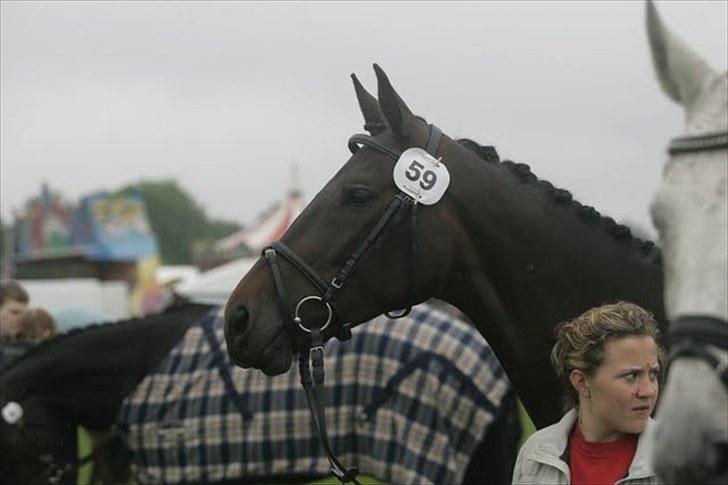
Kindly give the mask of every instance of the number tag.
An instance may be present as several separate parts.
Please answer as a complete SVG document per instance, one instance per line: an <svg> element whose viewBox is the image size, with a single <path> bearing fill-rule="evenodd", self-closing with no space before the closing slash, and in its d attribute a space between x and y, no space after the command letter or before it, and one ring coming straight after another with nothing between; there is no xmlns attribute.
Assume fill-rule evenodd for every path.
<svg viewBox="0 0 728 485"><path fill-rule="evenodd" d="M393 176L396 186L406 194L412 197L419 203L430 205L437 203L443 196L450 183L450 175L446 166L421 148L409 148L402 153L394 167Z"/></svg>

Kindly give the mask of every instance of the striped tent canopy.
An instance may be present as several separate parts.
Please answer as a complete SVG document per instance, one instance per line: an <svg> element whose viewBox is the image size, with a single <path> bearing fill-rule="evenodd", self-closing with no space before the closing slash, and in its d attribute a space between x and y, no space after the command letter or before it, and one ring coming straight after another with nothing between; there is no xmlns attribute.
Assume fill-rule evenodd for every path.
<svg viewBox="0 0 728 485"><path fill-rule="evenodd" d="M272 209L267 211L261 215L255 224L244 228L220 240L215 243L215 251L234 253L239 247L243 246L257 253L274 241L280 239L295 219L304 210L305 202L299 190L291 190L284 201L276 204Z"/></svg>

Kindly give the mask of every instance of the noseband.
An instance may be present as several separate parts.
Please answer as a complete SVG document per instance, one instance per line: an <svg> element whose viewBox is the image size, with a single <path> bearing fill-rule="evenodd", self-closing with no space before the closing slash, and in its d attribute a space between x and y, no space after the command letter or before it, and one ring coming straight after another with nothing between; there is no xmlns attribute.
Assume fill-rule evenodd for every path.
<svg viewBox="0 0 728 485"><path fill-rule="evenodd" d="M668 333L670 345L670 351L668 361L668 368L678 357L689 357L702 359L713 368L724 385L728 388L728 362L725 355L721 356L718 350L728 353L728 322L722 319L708 316L687 315L680 317L670 324ZM687 154L724 149L728 149L728 131L704 135L675 138L669 144L668 151L669 155Z"/></svg>
<svg viewBox="0 0 728 485"><path fill-rule="evenodd" d="M671 323L668 333L670 342L670 349L668 361L668 369L677 358L684 357L698 358L703 360L712 367L723 384L728 388L728 359L726 355L721 356L718 350L722 350L724 354L728 351L728 323L724 320L707 316L682 316Z"/></svg>
<svg viewBox="0 0 728 485"><path fill-rule="evenodd" d="M335 320L338 324L335 336L343 341L351 338L351 323L345 323L335 303L335 298L352 272L370 248L376 247L392 227L402 218L405 209L410 209L411 219L411 232L410 272L413 272L417 246L415 237L417 200L402 192L398 192L391 201L377 223L330 281L326 281L307 263L282 241L276 241L263 250L263 254L271 271L281 313L284 319L286 329L299 352L299 371L314 424L330 464L332 474L342 483L359 483L356 479L358 468L344 468L336 457L330 445L326 429L325 414L323 331ZM305 277L316 290L317 294L312 294L299 299L291 313L279 262L279 256L292 265L298 273ZM348 146L353 154L363 146L374 149L397 161L402 153L388 147L370 135L356 134L349 139ZM326 315L325 321L304 324L301 314L302 306L313 304L322 305ZM431 124L425 151L434 156L438 148L442 133L437 127ZM400 318L408 315L410 306L403 313L396 315L386 315L392 318Z"/></svg>

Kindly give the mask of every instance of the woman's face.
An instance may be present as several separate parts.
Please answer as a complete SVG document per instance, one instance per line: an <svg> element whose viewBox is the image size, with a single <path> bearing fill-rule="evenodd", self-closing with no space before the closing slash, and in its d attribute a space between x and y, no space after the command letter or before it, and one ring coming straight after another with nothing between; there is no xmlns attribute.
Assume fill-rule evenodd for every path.
<svg viewBox="0 0 728 485"><path fill-rule="evenodd" d="M592 376L585 378L590 397L580 396L580 407L584 406L584 410L589 418L593 430L606 439L615 439L624 434L640 434L645 428L647 421L653 410L658 396L658 379L659 375L658 348L653 338L649 336L630 336L605 342L603 363Z"/></svg>

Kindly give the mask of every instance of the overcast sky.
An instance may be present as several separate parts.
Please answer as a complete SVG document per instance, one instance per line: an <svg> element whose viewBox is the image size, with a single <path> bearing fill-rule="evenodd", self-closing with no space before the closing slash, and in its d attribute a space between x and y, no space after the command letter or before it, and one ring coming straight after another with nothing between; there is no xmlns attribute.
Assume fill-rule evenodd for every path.
<svg viewBox="0 0 728 485"><path fill-rule="evenodd" d="M290 166L298 163L302 190L309 201L349 156L345 141L363 125L349 76L354 71L371 92L377 93L371 63L379 63L410 108L454 137L468 137L496 147L502 157L529 164L537 175L573 192L576 198L617 219L649 227L648 204L659 178L668 139L683 130L683 111L663 95L654 76L644 26L643 2L556 2L250 3L142 2L1 2L0 84L0 205L4 221L46 182L72 202L92 191L117 188L130 182L174 178L194 195L210 215L249 224L261 210L283 197L290 184ZM726 70L728 1L661 1L656 4L667 25L690 43L715 69Z"/></svg>

